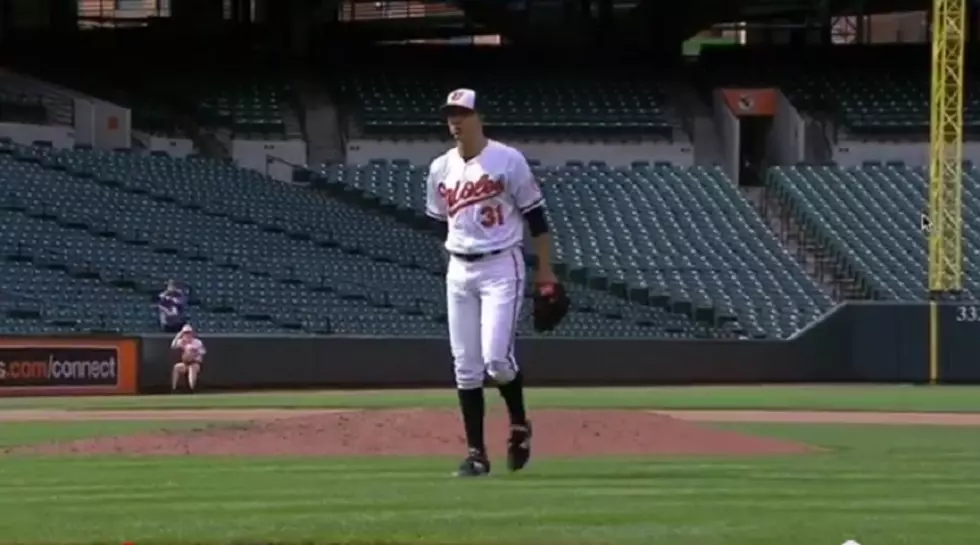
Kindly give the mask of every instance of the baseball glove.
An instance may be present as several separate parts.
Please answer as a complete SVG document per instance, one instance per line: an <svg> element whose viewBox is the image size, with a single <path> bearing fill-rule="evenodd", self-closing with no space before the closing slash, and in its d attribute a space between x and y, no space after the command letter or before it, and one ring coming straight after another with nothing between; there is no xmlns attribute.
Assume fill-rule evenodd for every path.
<svg viewBox="0 0 980 545"><path fill-rule="evenodd" d="M553 330L561 322L568 312L571 303L563 284L557 283L539 286L533 298L533 326L536 332L545 332Z"/></svg>

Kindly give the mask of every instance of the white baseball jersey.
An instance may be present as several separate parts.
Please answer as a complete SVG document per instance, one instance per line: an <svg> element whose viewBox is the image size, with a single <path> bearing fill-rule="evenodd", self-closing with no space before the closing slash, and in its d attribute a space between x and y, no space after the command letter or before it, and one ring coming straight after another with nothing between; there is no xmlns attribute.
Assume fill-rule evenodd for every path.
<svg viewBox="0 0 980 545"><path fill-rule="evenodd" d="M517 149L490 139L481 154L466 162L454 147L431 162L427 182L427 215L448 224L448 234L445 246L450 253L469 254L485 253L515 247L523 242L524 234L523 214L544 204L544 197L525 158Z"/></svg>
<svg viewBox="0 0 980 545"><path fill-rule="evenodd" d="M201 362L204 356L207 352L203 342L198 338L189 338L179 333L172 341L171 347L175 349L180 349L182 353L182 361L186 363L195 362Z"/></svg>

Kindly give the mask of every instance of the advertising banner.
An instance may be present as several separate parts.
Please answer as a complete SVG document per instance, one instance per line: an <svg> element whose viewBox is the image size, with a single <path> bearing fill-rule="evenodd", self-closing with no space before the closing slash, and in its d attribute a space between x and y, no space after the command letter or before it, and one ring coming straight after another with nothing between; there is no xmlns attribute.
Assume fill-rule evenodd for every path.
<svg viewBox="0 0 980 545"><path fill-rule="evenodd" d="M88 395L137 394L137 378L139 341L134 339L42 338L24 337L20 338L0 338L0 397L35 395Z"/></svg>

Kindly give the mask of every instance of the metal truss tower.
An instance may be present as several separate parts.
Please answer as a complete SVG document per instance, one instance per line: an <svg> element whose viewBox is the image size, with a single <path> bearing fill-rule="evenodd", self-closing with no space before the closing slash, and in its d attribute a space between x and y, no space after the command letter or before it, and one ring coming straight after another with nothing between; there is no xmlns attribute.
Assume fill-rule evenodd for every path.
<svg viewBox="0 0 980 545"><path fill-rule="evenodd" d="M964 52L966 17L965 0L934 0L933 11L931 117L929 200L929 267L928 282L930 292L959 292L962 288L962 201L963 149L963 92Z"/></svg>
<svg viewBox="0 0 980 545"><path fill-rule="evenodd" d="M938 380L939 299L958 295L962 289L963 267L962 237L963 117L964 52L967 17L966 0L933 0L929 195L928 226L929 246L928 285L931 296L930 309L930 383Z"/></svg>

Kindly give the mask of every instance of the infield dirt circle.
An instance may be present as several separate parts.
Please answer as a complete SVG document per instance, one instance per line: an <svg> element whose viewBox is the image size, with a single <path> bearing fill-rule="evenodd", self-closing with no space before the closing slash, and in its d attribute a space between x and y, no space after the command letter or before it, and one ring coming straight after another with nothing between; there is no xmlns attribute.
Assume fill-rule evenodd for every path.
<svg viewBox="0 0 980 545"><path fill-rule="evenodd" d="M276 455L316 456L399 455L459 455L465 448L458 411L442 409L404 409L339 411L315 410L10 411L0 412L0 421L107 421L142 420L158 422L199 421L202 426L115 437L103 437L4 449L6 453L64 454L187 455L265 456ZM764 412L752 411L698 411L658 412L635 410L534 410L535 454L550 457L573 457L607 455L671 455L748 456L801 454L818 450L810 445L748 435L712 427L709 422L765 422L951 425L980 426L980 415L960 414ZM502 446L507 434L506 415L494 410L488 416L487 443Z"/></svg>

